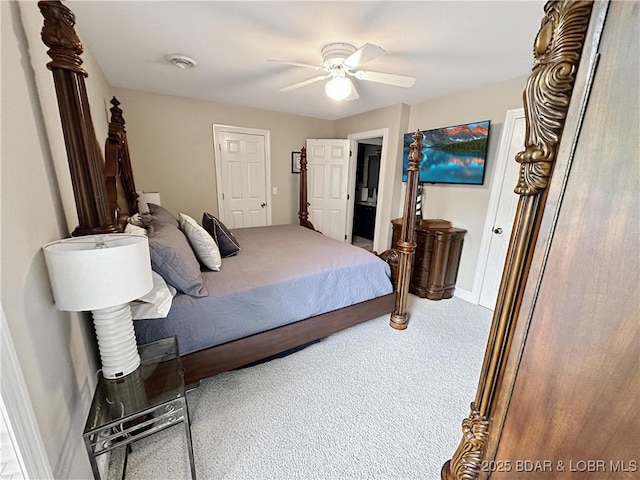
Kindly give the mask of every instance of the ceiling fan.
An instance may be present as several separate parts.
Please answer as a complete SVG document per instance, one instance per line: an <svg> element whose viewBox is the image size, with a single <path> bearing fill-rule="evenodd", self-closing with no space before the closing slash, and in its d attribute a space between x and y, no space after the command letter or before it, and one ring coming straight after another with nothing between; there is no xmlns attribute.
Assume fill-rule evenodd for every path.
<svg viewBox="0 0 640 480"><path fill-rule="evenodd" d="M374 59L387 52L381 47L367 42L357 50L353 45L345 43L331 43L323 47L321 52L323 59L322 65L313 65L302 62L271 59L266 61L318 70L325 73L312 78L280 89L281 92L287 92L330 78L325 86L325 90L328 96L338 101L344 100L349 101L360 98L353 83L349 77L353 77L357 79L408 88L414 85L416 79L412 77L401 75L361 70L357 70L361 65Z"/></svg>

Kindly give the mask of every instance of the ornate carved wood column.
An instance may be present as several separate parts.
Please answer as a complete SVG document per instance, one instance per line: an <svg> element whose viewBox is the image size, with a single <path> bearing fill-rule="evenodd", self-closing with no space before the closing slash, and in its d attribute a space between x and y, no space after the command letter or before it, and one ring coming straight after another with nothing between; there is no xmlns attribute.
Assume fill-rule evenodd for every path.
<svg viewBox="0 0 640 480"><path fill-rule="evenodd" d="M442 480L472 480L478 478L490 429L494 427L490 421L494 416L495 396L503 379L524 290L543 212L548 188L565 122L592 7L591 1L549 1L544 7L545 15L534 43L534 65L523 94L526 122L525 150L517 154L515 160L521 164L519 178L515 191L520 196L486 351L475 400L471 405L471 413L462 423L463 438L452 459L444 464L441 474Z"/></svg>
<svg viewBox="0 0 640 480"><path fill-rule="evenodd" d="M411 273L411 262L416 246L414 239L417 191L419 183L419 165L422 155L422 133L418 129L413 135L414 141L410 144L409 162L408 166L402 227L400 237L395 248L398 253L398 271L396 305L391 315L390 324L394 329L406 329L408 321L406 309Z"/></svg>
<svg viewBox="0 0 640 480"><path fill-rule="evenodd" d="M108 136L105 144L105 173L109 211L115 211L117 220L137 213L137 196L129 153L123 111L119 107L120 103L114 96L110 102L112 106L110 110L111 114Z"/></svg>
<svg viewBox="0 0 640 480"><path fill-rule="evenodd" d="M315 231L315 227L313 225L308 219L308 210L307 187L307 164L306 147L301 147L300 171L299 194L299 211L298 213L300 225Z"/></svg>
<svg viewBox="0 0 640 480"><path fill-rule="evenodd" d="M74 29L75 15L59 1L40 1L38 5L44 18L44 24L41 35L44 43L49 47L48 54L53 60L46 65L53 73L61 119L79 223L72 235L83 235L114 232L118 230L114 220L114 212L109 211L106 198L106 190L103 159L97 141L91 117L84 79L87 75L81 66L82 62L80 56L83 51L83 47Z"/></svg>

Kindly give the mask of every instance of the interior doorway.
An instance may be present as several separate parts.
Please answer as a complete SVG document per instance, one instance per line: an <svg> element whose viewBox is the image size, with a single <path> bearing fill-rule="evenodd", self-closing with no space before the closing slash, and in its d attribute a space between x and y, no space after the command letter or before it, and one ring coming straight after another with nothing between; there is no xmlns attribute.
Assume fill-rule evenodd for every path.
<svg viewBox="0 0 640 480"><path fill-rule="evenodd" d="M360 197L356 196L358 158L362 155L368 156L366 144L375 146L373 157L379 155L379 160L373 158L371 184L369 184L369 168L366 169L367 179L367 201L373 200L373 188L376 188L375 210L370 211L367 215L374 217L373 239L372 243L367 239L365 248L380 252L386 249L387 240L386 236L379 233L385 229L381 226L382 216L380 212L388 210L391 194L386 185L385 179L389 174L387 164L389 131L387 127L363 132L348 134L347 137L350 141L350 149L351 153L349 165L349 192L347 204L347 243L354 243L354 234L353 230L356 201L363 202L360 198L364 198L363 189L359 190ZM360 186L364 187L364 178L362 178ZM363 163L363 173L365 172Z"/></svg>
<svg viewBox="0 0 640 480"><path fill-rule="evenodd" d="M354 156L356 163L355 186L353 217L351 224L351 243L372 252L375 233L375 222L377 211L377 206L380 172L380 167L383 137L374 137L373 138L363 139L356 142L357 147Z"/></svg>

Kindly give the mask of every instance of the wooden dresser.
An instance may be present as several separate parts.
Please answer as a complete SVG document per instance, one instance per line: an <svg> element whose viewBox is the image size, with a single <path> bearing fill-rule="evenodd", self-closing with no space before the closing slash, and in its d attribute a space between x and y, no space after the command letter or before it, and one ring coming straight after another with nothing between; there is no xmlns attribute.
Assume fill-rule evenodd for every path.
<svg viewBox="0 0 640 480"><path fill-rule="evenodd" d="M416 222L414 241L416 242L416 248L412 264L412 270L409 291L422 298L427 298L431 300L438 300L452 298L454 293L464 238L466 230L452 227L450 221L435 219L428 219ZM393 228L392 245L396 245L401 233L402 219L394 219L392 222Z"/></svg>

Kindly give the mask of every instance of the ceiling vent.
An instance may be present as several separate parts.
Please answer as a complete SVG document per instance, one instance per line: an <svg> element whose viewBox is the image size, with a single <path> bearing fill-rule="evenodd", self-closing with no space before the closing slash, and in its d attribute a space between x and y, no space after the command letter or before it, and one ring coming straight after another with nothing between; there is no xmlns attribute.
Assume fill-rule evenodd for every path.
<svg viewBox="0 0 640 480"><path fill-rule="evenodd" d="M170 54L165 57L167 61L176 67L182 69L187 69L195 67L198 65L198 62L192 58L185 55L179 54Z"/></svg>

